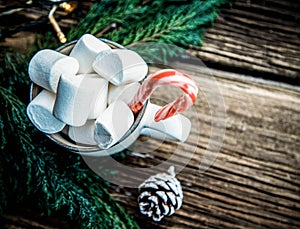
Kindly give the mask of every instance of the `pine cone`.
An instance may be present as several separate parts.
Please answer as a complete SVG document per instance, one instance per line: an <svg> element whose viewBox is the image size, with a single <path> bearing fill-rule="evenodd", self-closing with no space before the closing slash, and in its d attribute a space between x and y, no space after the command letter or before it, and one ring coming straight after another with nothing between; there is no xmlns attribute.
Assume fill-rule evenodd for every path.
<svg viewBox="0 0 300 229"><path fill-rule="evenodd" d="M183 195L181 186L179 181L175 177L174 166L172 166L168 169L169 174L165 173L160 173L150 177L142 183L139 187L139 194L138 200L139 206L141 213L150 217L155 221L160 221L164 216L171 215L177 210L181 207L182 203Z"/></svg>

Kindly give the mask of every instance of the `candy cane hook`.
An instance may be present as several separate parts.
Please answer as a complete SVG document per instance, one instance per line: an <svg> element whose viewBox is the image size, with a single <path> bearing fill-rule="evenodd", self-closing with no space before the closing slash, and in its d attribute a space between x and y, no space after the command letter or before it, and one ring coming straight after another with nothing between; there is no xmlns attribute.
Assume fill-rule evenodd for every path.
<svg viewBox="0 0 300 229"><path fill-rule="evenodd" d="M154 120L158 121L166 119L176 114L184 111L188 109L193 105L196 100L198 89L196 85L192 79L186 74L177 70L171 69L165 69L156 72L145 79L133 99L128 105L135 114L142 108L144 103L151 95L156 88L163 85L174 85L182 90L184 94L172 102L166 105L156 112Z"/></svg>

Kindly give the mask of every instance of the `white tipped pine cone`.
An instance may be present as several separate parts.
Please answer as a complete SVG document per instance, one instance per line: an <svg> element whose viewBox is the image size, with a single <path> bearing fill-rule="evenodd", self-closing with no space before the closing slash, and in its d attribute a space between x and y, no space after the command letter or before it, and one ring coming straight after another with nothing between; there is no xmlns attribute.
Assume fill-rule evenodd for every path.
<svg viewBox="0 0 300 229"><path fill-rule="evenodd" d="M183 195L181 186L179 181L175 177L174 166L172 166L168 170L169 174L165 173L160 173L150 177L142 183L139 187L139 192L140 194L138 198L139 207L141 213L151 218L155 221L160 221L164 216L168 216L174 214L175 210L177 210L181 207L182 203Z"/></svg>

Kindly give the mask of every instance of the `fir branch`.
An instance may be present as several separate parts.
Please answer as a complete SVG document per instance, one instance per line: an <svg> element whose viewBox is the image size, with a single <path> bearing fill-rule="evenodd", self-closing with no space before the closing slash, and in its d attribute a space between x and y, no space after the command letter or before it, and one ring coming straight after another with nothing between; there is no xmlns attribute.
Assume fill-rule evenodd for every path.
<svg viewBox="0 0 300 229"><path fill-rule="evenodd" d="M5 148L9 138L11 140L13 135L19 136L18 137L21 149L26 152L29 152L33 150L33 146L30 145L31 141L30 135L28 135L26 130L28 126L24 122L24 120L27 120L25 109L25 105L21 102L20 102L18 98L8 90L1 86L0 87L0 101L1 107L5 108L5 112L2 112L0 121L2 142L0 148L2 150Z"/></svg>
<svg viewBox="0 0 300 229"><path fill-rule="evenodd" d="M26 106L13 94L5 88L0 85L0 104L4 107L6 112L1 113L0 119L1 133L2 138L6 140L1 143L1 162L4 166L2 168L5 174L11 174L5 181L0 177L0 182L5 182L5 187L9 192L8 200L10 204L17 203L21 204L32 199L37 199L36 206L40 209L47 215L56 215L61 217L63 215L70 220L77 223L83 228L138 228L137 224L118 206L105 189L105 182L88 168L78 155L70 154L55 146L51 149L51 143L32 126L26 116ZM6 197L3 189L0 195ZM1 207L5 207L5 203L1 202Z"/></svg>
<svg viewBox="0 0 300 229"><path fill-rule="evenodd" d="M78 27L72 29L69 35L72 39L87 33L97 34L97 32L102 30L112 23L119 23L119 28L105 34L104 37L125 45L132 44L136 42L156 41L164 42L170 44L176 44L186 48L190 44L200 46L202 45L203 39L204 28L211 25L215 19L220 5L224 4L229 1L223 0L211 0L201 1L197 0L189 1L129 1L105 1L94 4L85 19L81 21Z"/></svg>
<svg viewBox="0 0 300 229"><path fill-rule="evenodd" d="M28 98L28 90L30 83L30 79L27 74L28 61L28 57L25 55L18 52L14 52L10 51L4 49L4 52L2 52L0 60L0 85L6 88L10 91L14 93L18 93L21 99L22 98Z"/></svg>
<svg viewBox="0 0 300 229"><path fill-rule="evenodd" d="M186 49L191 45L196 46L202 46L204 38L205 28L211 26L217 15L219 7L230 0L211 0L201 1L197 0L183 1L137 1L115 1L102 1L93 5L90 12L77 28L72 29L69 36L77 38L85 33L91 33L96 35L100 31L101 37L108 39L121 44L136 51L144 58L149 59L148 63L157 62L167 64L166 60L183 54L181 50L178 54L178 50L175 46ZM140 49L135 46L147 42L151 42L152 49ZM115 29L106 30L107 27L115 22L119 26ZM167 45L160 45L161 52L155 47L154 43L163 43ZM159 53L163 55L156 55Z"/></svg>
<svg viewBox="0 0 300 229"><path fill-rule="evenodd" d="M158 11L154 16L144 21L138 21L137 23L133 23L127 28L123 28L119 30L115 30L107 34L106 38L119 42L122 42L123 45L133 44L137 42L163 42L169 44L174 44L186 48L190 45L201 46L203 41L204 28L212 24L217 15L217 7L226 1L220 0L209 0L207 1L192 1L191 3L179 5L171 5Z"/></svg>

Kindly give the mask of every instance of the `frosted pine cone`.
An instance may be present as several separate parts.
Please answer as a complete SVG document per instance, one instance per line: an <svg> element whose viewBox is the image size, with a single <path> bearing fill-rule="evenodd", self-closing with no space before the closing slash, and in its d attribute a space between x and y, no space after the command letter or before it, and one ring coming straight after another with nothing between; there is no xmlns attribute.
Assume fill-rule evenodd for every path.
<svg viewBox="0 0 300 229"><path fill-rule="evenodd" d="M151 218L155 221L159 221L165 216L171 215L177 210L181 207L182 203L183 195L181 186L179 181L175 177L174 166L172 166L168 170L169 174L165 173L160 173L150 177L142 183L139 187L139 192L140 194L138 198L139 207L141 213Z"/></svg>

